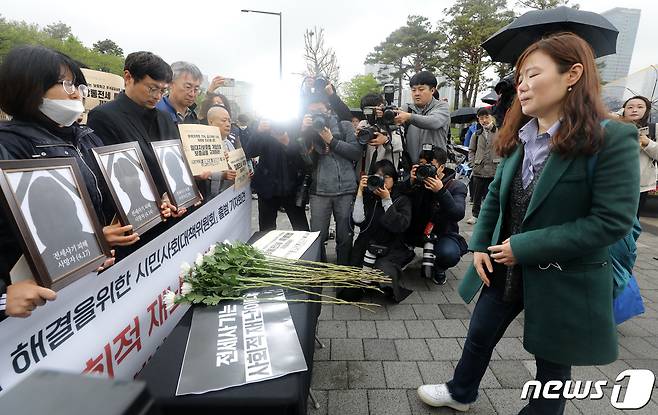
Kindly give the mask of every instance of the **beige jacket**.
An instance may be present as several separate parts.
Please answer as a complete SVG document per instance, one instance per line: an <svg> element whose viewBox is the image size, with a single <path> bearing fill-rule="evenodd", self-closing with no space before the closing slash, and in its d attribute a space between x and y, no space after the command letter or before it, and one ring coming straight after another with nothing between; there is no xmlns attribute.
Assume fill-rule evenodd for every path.
<svg viewBox="0 0 658 415"><path fill-rule="evenodd" d="M654 163L654 160L658 160L658 142L651 140L649 144L640 150L640 192L652 191L656 189L656 182L658 169Z"/></svg>

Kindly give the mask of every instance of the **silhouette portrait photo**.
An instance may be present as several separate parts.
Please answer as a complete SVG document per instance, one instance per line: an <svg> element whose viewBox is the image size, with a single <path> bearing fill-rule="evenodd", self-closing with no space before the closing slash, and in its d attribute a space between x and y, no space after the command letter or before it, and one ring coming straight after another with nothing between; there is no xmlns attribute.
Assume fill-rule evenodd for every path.
<svg viewBox="0 0 658 415"><path fill-rule="evenodd" d="M47 270L54 280L72 270L80 267L85 263L103 254L93 231L93 226L82 201L78 195L74 196L71 191L66 189L60 181L52 177L41 175L33 179L26 196L29 214L25 214L30 229L39 249Z"/></svg>
<svg viewBox="0 0 658 415"><path fill-rule="evenodd" d="M165 176L168 182L175 201L179 204L182 205L195 197L194 191L194 187L192 187L192 181L187 172L180 156L175 153L173 148L171 148L164 150L164 163L166 172Z"/></svg>
<svg viewBox="0 0 658 415"><path fill-rule="evenodd" d="M182 152L182 145L180 140L165 140L161 141L156 141L151 143L156 156L157 161L165 181L170 203L178 208L186 208L201 200L201 197L195 184L194 178L185 158Z"/></svg>
<svg viewBox="0 0 658 415"><path fill-rule="evenodd" d="M113 176L118 183L119 189L128 197L119 197L121 204L130 224L136 229L148 222L154 217L159 215L159 209L152 194L148 199L143 191L149 188L145 182L146 178L139 170L137 166L126 157L120 157L113 163Z"/></svg>

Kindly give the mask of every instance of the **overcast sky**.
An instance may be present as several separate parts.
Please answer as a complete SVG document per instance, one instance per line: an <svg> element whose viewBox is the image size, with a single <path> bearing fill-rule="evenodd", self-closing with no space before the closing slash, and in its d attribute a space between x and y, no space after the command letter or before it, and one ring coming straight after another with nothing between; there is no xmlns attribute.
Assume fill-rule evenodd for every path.
<svg viewBox="0 0 658 415"><path fill-rule="evenodd" d="M304 70L303 58L303 32L316 25L325 28L326 45L335 48L341 69L341 81L363 72L364 57L391 32L404 24L408 14L422 14L434 22L442 18L443 9L453 4L452 0L409 0L394 2L371 0L351 0L315 1L285 0L212 1L206 0L178 1L165 0L155 1L116 0L108 1L89 0L85 1L4 0L0 13L11 20L23 20L43 26L60 20L71 26L74 34L86 45L91 46L95 41L110 38L119 44L126 53L139 50L149 50L161 56L168 62L186 60L197 64L207 76L218 74L259 84L264 80L278 77L279 52L278 29L278 16L240 13L241 8L283 12L283 63L284 77L289 78ZM625 0L623 7L642 9L642 13L630 72L658 62L658 50L655 46L656 34L649 31L658 21L658 2L651 0ZM598 12L607 10L621 4L613 0L580 0L581 9Z"/></svg>

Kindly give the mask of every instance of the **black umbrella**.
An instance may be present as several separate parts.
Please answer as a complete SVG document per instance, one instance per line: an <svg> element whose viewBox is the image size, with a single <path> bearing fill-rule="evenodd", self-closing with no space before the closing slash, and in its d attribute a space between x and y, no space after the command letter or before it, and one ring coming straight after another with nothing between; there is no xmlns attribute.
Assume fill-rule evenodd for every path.
<svg viewBox="0 0 658 415"><path fill-rule="evenodd" d="M494 105L498 100L498 94L494 91L492 90L489 94L485 95L481 100L483 102L487 104Z"/></svg>
<svg viewBox="0 0 658 415"><path fill-rule="evenodd" d="M564 6L551 9L530 11L517 18L513 22L499 30L481 45L489 54L494 62L514 63L528 46L545 36L552 33L566 31L572 32L584 39L592 48L596 57L604 56L616 53L616 44L618 32L617 28L604 17L596 13L579 10Z"/></svg>
<svg viewBox="0 0 658 415"><path fill-rule="evenodd" d="M463 107L451 113L451 123L460 124L467 123L476 119L477 119L477 109L472 107Z"/></svg>

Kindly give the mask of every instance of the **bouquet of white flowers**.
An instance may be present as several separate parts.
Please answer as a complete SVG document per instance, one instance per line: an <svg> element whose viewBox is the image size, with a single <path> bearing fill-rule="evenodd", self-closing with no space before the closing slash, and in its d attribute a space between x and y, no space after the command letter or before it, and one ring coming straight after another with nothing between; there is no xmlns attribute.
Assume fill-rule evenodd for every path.
<svg viewBox="0 0 658 415"><path fill-rule="evenodd" d="M377 269L368 269L295 259L289 259L265 255L252 246L244 243L233 243L225 242L212 245L205 254L199 254L193 266L183 262L181 269L182 291L179 296L170 291L165 296L165 302L169 308L178 303L188 302L194 304L216 305L223 300L236 300L243 299L246 292L251 290L270 287L276 287L295 292L309 294L316 297L305 299L286 298L286 302L316 302L336 304L350 304L363 308L378 305L359 302L349 302L323 293L316 288L358 288L379 290L379 283L391 283L390 278ZM259 301L267 301L267 298L259 298Z"/></svg>

